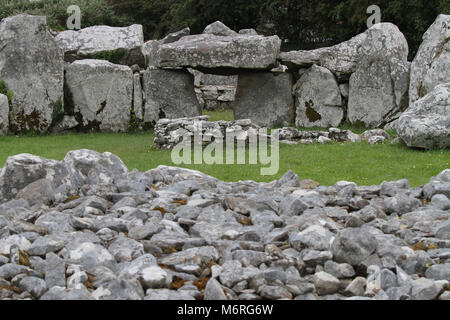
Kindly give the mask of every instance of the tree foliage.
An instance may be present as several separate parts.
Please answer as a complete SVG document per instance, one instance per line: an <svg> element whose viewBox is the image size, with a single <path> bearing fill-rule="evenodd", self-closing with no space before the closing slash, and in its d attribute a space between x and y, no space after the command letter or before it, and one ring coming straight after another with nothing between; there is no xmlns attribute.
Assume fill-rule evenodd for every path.
<svg viewBox="0 0 450 320"><path fill-rule="evenodd" d="M82 13L82 27L100 24L123 26L135 23L143 25L146 39L163 38L166 34L189 26L194 34L201 32L205 26L215 21L220 20L233 29L256 28L258 32L268 35L277 33L283 40L284 49L310 49L342 42L366 30L366 23L369 15L365 12L370 5L375 4L381 8L382 22L391 22L397 25L404 34L410 44L410 59L414 56L421 42L423 34L440 13L450 14L450 4L449 0L271 0L68 0L40 0L31 2L27 0L4 0L0 5L0 18L23 12L46 15L50 26L56 29L64 28L67 17L66 8L72 4L80 6Z"/></svg>

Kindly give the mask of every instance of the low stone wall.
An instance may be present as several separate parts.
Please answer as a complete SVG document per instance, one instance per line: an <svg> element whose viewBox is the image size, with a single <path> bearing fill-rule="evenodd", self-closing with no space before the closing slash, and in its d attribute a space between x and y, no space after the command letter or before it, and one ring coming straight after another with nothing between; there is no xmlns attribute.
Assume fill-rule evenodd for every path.
<svg viewBox="0 0 450 320"><path fill-rule="evenodd" d="M270 128L262 128L252 123L250 119L244 119L233 121L222 121L210 122L208 116L199 116L201 117L173 119L162 119L157 122L155 128L155 146L160 149L172 149L174 146L183 142L194 143L194 134L204 146L220 138L224 144L226 135L233 135L236 141L242 141L246 145L248 144L250 135L258 136L263 135L269 139L276 137L281 143L292 144L306 144L336 142L360 142L364 140L372 144L383 142L391 138L387 132L381 129L377 129L369 130L360 135L354 133L350 130L343 130L336 128L329 128L328 131L304 131L291 127L286 127L278 129L274 129L270 134Z"/></svg>

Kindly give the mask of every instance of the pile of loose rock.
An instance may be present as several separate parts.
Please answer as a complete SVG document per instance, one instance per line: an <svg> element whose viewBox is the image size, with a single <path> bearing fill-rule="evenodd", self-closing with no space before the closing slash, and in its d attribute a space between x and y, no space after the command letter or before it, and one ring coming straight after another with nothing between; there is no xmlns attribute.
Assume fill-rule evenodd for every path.
<svg viewBox="0 0 450 320"><path fill-rule="evenodd" d="M353 182L341 181L332 186L322 186L311 180L301 180L292 172L288 172L279 180L268 183L245 181L231 183L221 181L196 171L162 166L146 172L128 171L120 159L109 153L100 154L89 150L70 151L63 161L49 160L27 154L10 157L0 172L0 299L7 299L231 299L251 300L266 299L390 299L394 300L413 299L450 299L450 170L445 170L421 187L411 188L407 180L384 182L380 185L358 186Z"/></svg>
<svg viewBox="0 0 450 320"><path fill-rule="evenodd" d="M291 127L286 127L273 130L270 134L270 129L266 128L262 128L252 123L250 119L245 119L233 121L208 121L209 116L202 116L198 117L174 119L162 119L158 121L155 127L155 146L160 149L171 149L176 145L183 142L193 144L195 140L194 136L197 135L198 142L204 146L218 139L225 144L227 135L231 136L236 141L243 141L247 146L252 135L257 138L263 136L268 139L277 138L281 143L290 144L309 144L318 143L322 144L330 142L360 142L364 140L372 144L380 143L390 139L390 135L384 129L376 129L368 130L360 135L354 133L350 130L343 130L336 128L329 128L328 131L304 131Z"/></svg>

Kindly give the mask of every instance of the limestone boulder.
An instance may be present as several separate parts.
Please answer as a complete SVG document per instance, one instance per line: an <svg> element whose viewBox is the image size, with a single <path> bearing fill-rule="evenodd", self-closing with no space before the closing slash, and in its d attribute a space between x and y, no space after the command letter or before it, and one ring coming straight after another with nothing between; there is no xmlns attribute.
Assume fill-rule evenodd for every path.
<svg viewBox="0 0 450 320"><path fill-rule="evenodd" d="M9 123L9 105L7 96L0 94L0 136L5 135L8 133Z"/></svg>
<svg viewBox="0 0 450 320"><path fill-rule="evenodd" d="M66 61L71 62L79 59L94 58L106 59L112 62L131 66L135 64L145 67L145 55L143 50L144 40L142 25L135 24L127 27L96 26L85 28L77 31L71 30L59 32L55 38L59 45L64 51Z"/></svg>
<svg viewBox="0 0 450 320"><path fill-rule="evenodd" d="M344 115L344 111L342 107L342 99L339 87L335 77L327 68L314 65L306 71L299 80L296 86L295 92L296 114L296 118L295 125L301 127L312 127L316 126L323 127L335 127L339 126L343 119Z"/></svg>
<svg viewBox="0 0 450 320"><path fill-rule="evenodd" d="M220 21L216 21L205 28L203 32L205 34L211 34L219 36L234 36L238 34L221 22Z"/></svg>
<svg viewBox="0 0 450 320"><path fill-rule="evenodd" d="M424 97L410 105L408 109L402 114L397 122L396 127L398 133L408 146L429 149L447 148L450 147L450 83L439 85L432 91Z"/></svg>
<svg viewBox="0 0 450 320"><path fill-rule="evenodd" d="M52 184L55 189L61 188L56 193L60 192L66 195L72 195L76 193L79 183L75 176L72 174L70 169L65 163L47 159L29 154L19 154L8 158L4 167L0 171L0 203L2 198L7 200L13 198L24 188L34 182L41 179L48 179Z"/></svg>
<svg viewBox="0 0 450 320"><path fill-rule="evenodd" d="M26 14L21 14L3 19L0 23L0 41L2 48L0 52L0 78L4 80L8 90L14 93L10 108L10 130L16 133L31 132L43 133L51 126L54 109L62 108L63 102L63 80L64 76L63 57L63 52L47 29L46 17L40 16L33 16Z"/></svg>
<svg viewBox="0 0 450 320"><path fill-rule="evenodd" d="M235 72L239 69L248 69L253 70L258 69L269 70L278 64L276 60L280 50L281 42L278 36L272 36L268 37L257 35L245 35L239 34L231 36L219 36L212 34L202 34L196 35L186 36L175 42L159 46L157 53L155 66L162 68L192 67L208 73Z"/></svg>
<svg viewBox="0 0 450 320"><path fill-rule="evenodd" d="M291 124L294 120L294 99L292 95L293 77L288 73L276 74L268 72L258 72L256 73L246 73L239 76L234 106L234 115L236 120L243 119L250 119L252 123L264 127L285 126Z"/></svg>
<svg viewBox="0 0 450 320"><path fill-rule="evenodd" d="M66 85L71 97L75 114L80 118L81 126L89 130L98 130L108 132L123 132L128 129L132 104L133 84L133 74L130 68L126 66L113 64L104 60L87 59L75 61L67 67L66 76Z"/></svg>
<svg viewBox="0 0 450 320"><path fill-rule="evenodd" d="M148 69L143 74L143 88L145 100L144 111L144 123L153 124L161 118L173 119L178 118L199 116L203 113L196 95L194 87L194 77L186 71L182 70L172 70Z"/></svg>
<svg viewBox="0 0 450 320"><path fill-rule="evenodd" d="M359 49L361 55L358 61L356 72L351 75L349 86L348 111L348 118L351 123L368 127L379 127L394 120L401 111L405 110L408 104L409 70L410 64L407 60L408 52L408 45L405 37L396 26L390 23L381 23L375 25L366 32L366 38Z"/></svg>
<svg viewBox="0 0 450 320"><path fill-rule="evenodd" d="M432 91L436 85L450 82L450 15L440 14L424 35L422 43L411 65L409 100L411 104L420 99Z"/></svg>
<svg viewBox="0 0 450 320"><path fill-rule="evenodd" d="M147 64L149 66L156 66L157 61L156 60L159 48L161 45L175 42L182 38L182 37L190 35L190 28L187 27L179 31L169 34L164 38L160 40L150 40L144 43L143 47L143 51L146 56Z"/></svg>

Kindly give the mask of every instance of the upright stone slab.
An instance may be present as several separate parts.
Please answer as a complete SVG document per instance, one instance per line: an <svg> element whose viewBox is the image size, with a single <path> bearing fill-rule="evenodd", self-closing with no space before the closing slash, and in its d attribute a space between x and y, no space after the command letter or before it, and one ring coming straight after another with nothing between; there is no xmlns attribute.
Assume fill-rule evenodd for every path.
<svg viewBox="0 0 450 320"><path fill-rule="evenodd" d="M409 71L408 52L408 45L404 36L396 26L390 23L381 23L375 25L367 31L367 37L359 49L361 54L356 71L350 78L348 108L348 119L353 124L369 127L379 127L394 120L401 111L405 110L408 104Z"/></svg>
<svg viewBox="0 0 450 320"><path fill-rule="evenodd" d="M265 127L281 126L288 125L292 123L294 119L294 100L292 94L293 79L291 74L286 73L276 74L267 72L267 73L260 72L258 73L246 73L239 76L236 98L234 106L234 115L236 120L241 119L250 119L254 124Z"/></svg>
<svg viewBox="0 0 450 320"><path fill-rule="evenodd" d="M55 39L64 51L66 61L72 62L78 59L93 58L106 59L112 62L131 66L135 64L145 67L145 55L143 49L144 41L142 25L135 24L127 27L94 26L82 29L78 31L69 30L58 33Z"/></svg>
<svg viewBox="0 0 450 320"><path fill-rule="evenodd" d="M128 129L132 104L133 82L133 74L130 68L126 66L113 64L107 61L87 59L75 61L67 67L66 76L66 84L72 100L75 114L85 129L94 130L98 130L106 132L123 132Z"/></svg>
<svg viewBox="0 0 450 320"><path fill-rule="evenodd" d="M343 119L344 115L344 111L342 107L342 99L339 87L334 75L328 69L314 65L304 73L297 83L295 91L296 113L296 118L295 125L301 127L312 127L316 126L323 127L335 127L339 126Z"/></svg>
<svg viewBox="0 0 450 320"><path fill-rule="evenodd" d="M136 119L140 121L143 121L143 116L144 112L143 105L143 94L140 73L136 73L134 74L133 75L133 108Z"/></svg>
<svg viewBox="0 0 450 320"><path fill-rule="evenodd" d="M439 85L432 91L424 97L410 105L408 109L402 114L397 122L396 127L398 133L408 146L429 149L433 149L446 148L450 147L450 83Z"/></svg>
<svg viewBox="0 0 450 320"><path fill-rule="evenodd" d="M5 135L8 133L9 123L9 105L7 96L0 94L0 136Z"/></svg>
<svg viewBox="0 0 450 320"><path fill-rule="evenodd" d="M423 36L423 41L411 65L409 98L410 104L423 97L434 89L437 85L450 82L450 15L441 14Z"/></svg>
<svg viewBox="0 0 450 320"><path fill-rule="evenodd" d="M161 118L175 119L176 118L201 116L202 112L201 107L195 93L194 84L194 78L191 74L184 70L171 70L151 69L151 68L143 72L143 87L145 100L144 113L144 123L152 125Z"/></svg>
<svg viewBox="0 0 450 320"><path fill-rule="evenodd" d="M48 129L52 122L53 109L63 108L63 79L64 75L63 62L63 53L47 29L46 17L40 16L33 16L26 14L21 14L1 20L0 25L0 78L4 80L9 90L15 92L11 104L10 130L16 133L32 132L43 133Z"/></svg>

